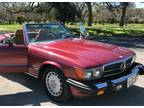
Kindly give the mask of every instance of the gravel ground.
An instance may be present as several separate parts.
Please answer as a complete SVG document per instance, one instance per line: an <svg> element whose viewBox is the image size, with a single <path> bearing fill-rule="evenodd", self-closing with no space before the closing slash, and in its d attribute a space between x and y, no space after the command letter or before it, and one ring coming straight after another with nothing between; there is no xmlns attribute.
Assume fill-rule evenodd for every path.
<svg viewBox="0 0 144 108"><path fill-rule="evenodd" d="M115 92L111 94L107 94L103 96L99 96L95 97L80 99L72 99L69 101L62 103L56 103L50 100L48 96L46 94L44 88L39 80L25 74L0 74L0 104L1 106L6 105L28 105L32 106L47 105L51 106L60 105L72 105L70 106L79 105L85 105L83 106L92 105L98 105L109 106L109 105L113 106L118 105L118 106L129 105L135 105L139 106L140 105L144 105L144 76L140 76L138 80L135 84L135 85L131 87L128 89L124 89L118 92ZM136 61L137 61L144 64L144 44L143 42L139 42L131 41L126 40L126 42L122 41L116 41L98 40L105 42L123 46L127 47L135 51L137 55Z"/></svg>

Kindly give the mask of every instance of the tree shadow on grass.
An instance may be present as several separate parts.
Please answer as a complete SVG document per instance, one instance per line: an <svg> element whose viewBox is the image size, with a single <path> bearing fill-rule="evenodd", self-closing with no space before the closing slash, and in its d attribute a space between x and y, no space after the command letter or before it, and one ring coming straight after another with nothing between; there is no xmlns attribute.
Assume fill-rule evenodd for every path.
<svg viewBox="0 0 144 108"><path fill-rule="evenodd" d="M130 48L142 48L143 50L144 46L144 38L130 38L116 37L110 37L112 38L108 37L106 38L92 38L91 40L99 41L102 42L116 45L125 47Z"/></svg>
<svg viewBox="0 0 144 108"><path fill-rule="evenodd" d="M42 84L39 80L32 78L32 77L25 74L19 74L13 73L15 74L0 74L2 76L7 79L18 83L32 90L33 91L28 92L24 92L15 94L1 95L0 98L0 105L12 105L10 106L16 105L14 106L21 105L30 105L37 106L41 105L42 102L49 102L53 103L57 105L66 106L140 106L144 105L144 98L143 100L144 94L144 88L136 86L132 86L132 87L128 89L124 89L120 91L111 93L112 94L106 94L103 96L98 96L86 98L80 99L73 98L67 101L63 102L57 102L51 101L45 92Z"/></svg>

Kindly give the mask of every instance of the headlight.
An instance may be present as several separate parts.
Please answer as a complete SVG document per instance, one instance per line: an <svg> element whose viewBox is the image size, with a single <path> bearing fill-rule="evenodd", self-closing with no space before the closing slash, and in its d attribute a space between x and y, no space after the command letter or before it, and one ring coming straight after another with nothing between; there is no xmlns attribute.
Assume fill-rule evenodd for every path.
<svg viewBox="0 0 144 108"><path fill-rule="evenodd" d="M76 76L81 80L89 80L98 79L102 77L102 72L103 74L102 69L103 68L99 68L87 69L84 70L84 69L77 68L76 71Z"/></svg>
<svg viewBox="0 0 144 108"><path fill-rule="evenodd" d="M90 79L92 76L92 72L85 72L84 75L84 79Z"/></svg>
<svg viewBox="0 0 144 108"><path fill-rule="evenodd" d="M101 78L102 74L102 69L100 68L95 68L91 69L88 69L84 70L84 79L88 80L97 79Z"/></svg>

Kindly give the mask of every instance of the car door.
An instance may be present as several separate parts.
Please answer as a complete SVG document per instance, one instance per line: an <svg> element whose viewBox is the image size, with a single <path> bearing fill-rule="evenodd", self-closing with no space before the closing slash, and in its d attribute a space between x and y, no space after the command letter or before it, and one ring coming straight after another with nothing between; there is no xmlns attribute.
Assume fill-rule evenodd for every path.
<svg viewBox="0 0 144 108"><path fill-rule="evenodd" d="M11 45L13 46L5 45L0 45L0 72L27 72L28 68L27 70L28 61L27 63L28 59L27 61L28 50L26 45Z"/></svg>

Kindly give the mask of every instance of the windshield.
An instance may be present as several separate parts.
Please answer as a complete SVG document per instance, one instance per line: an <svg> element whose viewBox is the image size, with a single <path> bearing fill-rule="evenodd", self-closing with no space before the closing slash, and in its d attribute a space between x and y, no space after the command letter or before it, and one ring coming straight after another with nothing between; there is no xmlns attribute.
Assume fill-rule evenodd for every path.
<svg viewBox="0 0 144 108"><path fill-rule="evenodd" d="M45 42L57 40L61 39L70 38L74 35L66 28L66 27L59 23L49 23L47 24L26 24L26 28L27 34L29 41L29 43L41 42Z"/></svg>

